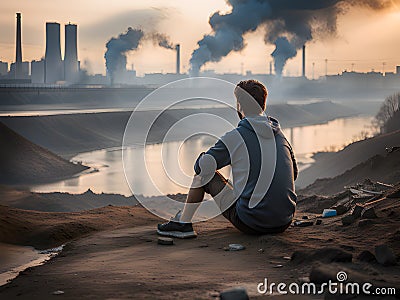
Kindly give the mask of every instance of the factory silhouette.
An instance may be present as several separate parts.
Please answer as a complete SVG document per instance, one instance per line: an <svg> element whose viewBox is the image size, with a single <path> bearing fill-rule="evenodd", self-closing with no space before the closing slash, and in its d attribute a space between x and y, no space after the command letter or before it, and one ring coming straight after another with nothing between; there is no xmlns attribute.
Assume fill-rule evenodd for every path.
<svg viewBox="0 0 400 300"><path fill-rule="evenodd" d="M61 55L60 24L55 22L46 22L46 46L44 58L30 62L23 61L21 13L16 13L16 53L15 60L8 70L8 62L0 62L0 86L13 87L73 87L114 86L114 87L143 85L156 87L172 81L189 77L194 75L182 72L180 59L181 45L169 42L166 36L155 32L150 37L161 47L175 51L176 55L176 73L148 73L143 76L137 76L133 66L128 70L126 66L126 55L128 51L136 50L140 39L146 39L146 34L137 29L128 28L128 32L120 34L117 38L111 38L106 45L109 51L114 41L118 42L130 33L140 33L137 45L120 51L117 55L118 62L110 69L108 65L107 51L105 55L107 70L106 76L99 74L91 75L81 68L78 56L77 25L69 23L64 25L65 35L65 43L64 60ZM400 85L400 66L396 66L396 72L376 72L360 73L352 71L344 71L340 74L334 75L328 75L327 69L324 77L308 79L306 75L306 46L302 45L302 56L301 75L297 77L284 77L280 74L273 74L272 62L269 63L269 74L255 74L248 70L245 74L233 73L218 74L211 70L202 71L195 75L213 77L226 80L234 83L247 78L255 78L269 86L295 93L296 89L305 88L301 92L306 97L309 90L312 96L319 93L324 94L323 90L336 91L338 86L352 92L355 86L370 89L375 87L379 89L392 89ZM115 59L115 53L111 52L110 57Z"/></svg>
<svg viewBox="0 0 400 300"><path fill-rule="evenodd" d="M50 22L46 23L46 43L45 58L39 61L32 61L30 64L31 70L29 76L29 62L22 62L22 43L21 39L22 34L21 25L21 13L16 13L16 57L15 62L11 64L8 78L10 82L19 83L43 83L52 84L63 81L71 84L79 82L79 63L77 55L77 25L69 23L65 25L65 53L63 61L61 55L60 32L60 24L55 22ZM8 67L7 63L0 62L2 72L0 74L4 74Z"/></svg>

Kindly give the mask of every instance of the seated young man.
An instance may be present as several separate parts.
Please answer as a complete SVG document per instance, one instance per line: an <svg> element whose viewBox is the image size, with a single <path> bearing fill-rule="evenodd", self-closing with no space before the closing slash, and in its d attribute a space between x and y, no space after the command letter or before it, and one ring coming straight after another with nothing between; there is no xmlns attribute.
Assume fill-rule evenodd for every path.
<svg viewBox="0 0 400 300"><path fill-rule="evenodd" d="M205 192L210 194L219 206L224 217L228 219L237 229L247 234L263 234L284 232L290 226L295 210L297 198L295 193L294 182L298 174L296 162L292 148L282 132L277 120L264 114L266 106L267 90L263 84L255 80L246 80L237 84L234 92L237 102L237 110L240 120L238 127L222 136L214 146L204 153L200 154L194 166L195 174L192 185L188 193L185 206L182 212L166 223L158 225L158 235L182 238L196 237L191 221L198 207L203 200ZM233 179L233 184L224 178L217 170L231 164Z"/></svg>

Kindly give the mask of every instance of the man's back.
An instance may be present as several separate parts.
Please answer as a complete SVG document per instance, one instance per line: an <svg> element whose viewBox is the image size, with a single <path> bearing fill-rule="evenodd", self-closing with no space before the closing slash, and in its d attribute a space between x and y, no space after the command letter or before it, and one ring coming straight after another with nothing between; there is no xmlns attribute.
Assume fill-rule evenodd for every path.
<svg viewBox="0 0 400 300"><path fill-rule="evenodd" d="M297 167L290 145L279 128L279 124L274 118L269 118L269 123L272 129L274 135L276 150L276 155L275 168L270 185L263 190L266 194L253 195L255 183L259 179L262 160L262 155L265 160L269 153L262 153L259 143L267 142L266 140L258 137L255 132L249 129L248 126L239 126L238 130L243 138L247 146L250 161L248 182L236 205L237 212L240 218L245 224L254 229L261 231L267 228L283 226L291 222L295 209L297 197L294 191L294 181L297 174ZM249 208L249 201L252 195L261 199L256 199L259 203L253 208ZM233 164L231 168L236 168Z"/></svg>
<svg viewBox="0 0 400 300"><path fill-rule="evenodd" d="M241 135L228 134L221 138L229 153L232 169L234 189L238 198L236 205L237 212L241 220L251 228L261 231L268 228L283 226L290 222L294 214L297 197L294 191L294 182L297 171L297 167L290 145L279 128L279 124L275 119L258 116L254 118L244 118L235 130ZM213 155L217 162L221 156L215 155L212 148L207 153ZM249 202L252 197L258 204L252 208ZM263 186L256 188L257 182L261 182ZM275 147L277 151L273 152L269 147ZM263 163L267 173L261 170ZM272 155L277 155L273 162ZM271 176L270 180L266 179L267 176ZM234 144L240 145L235 148Z"/></svg>

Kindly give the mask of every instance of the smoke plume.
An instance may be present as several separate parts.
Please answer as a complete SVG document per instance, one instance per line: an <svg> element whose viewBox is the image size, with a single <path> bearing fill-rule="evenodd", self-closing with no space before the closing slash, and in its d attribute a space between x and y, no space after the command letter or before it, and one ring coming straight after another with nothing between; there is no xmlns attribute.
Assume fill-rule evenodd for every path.
<svg viewBox="0 0 400 300"><path fill-rule="evenodd" d="M112 38L107 42L106 46L107 50L104 56L106 61L106 66L109 76L110 74L112 85L114 82L115 78L122 74L126 69L127 59L127 55L126 57L128 51L136 50L143 41L144 40L152 40L154 44L167 49L175 49L176 45L170 41L168 36L164 34L155 32L146 34L140 29L134 29L129 27L126 33L122 33L116 38Z"/></svg>
<svg viewBox="0 0 400 300"><path fill-rule="evenodd" d="M113 84L116 75L120 72L126 69L127 59L126 55L128 51L135 50L139 47L140 42L144 35L144 32L140 29L133 29L129 27L126 33L122 33L116 38L112 38L107 42L106 46L107 50L104 56L106 61L106 67L109 75Z"/></svg>
<svg viewBox="0 0 400 300"><path fill-rule="evenodd" d="M161 47L173 50L177 46L170 41L168 36L164 34L155 32L156 33L153 33L149 34L148 38L152 40L154 44L156 44Z"/></svg>
<svg viewBox="0 0 400 300"><path fill-rule="evenodd" d="M261 26L265 26L266 34L264 39L266 43L275 45L275 49L272 54L274 61L276 74L280 75L288 59L296 56L298 50L307 42L313 39L314 35L332 35L336 34L337 19L338 15L345 12L351 7L364 7L374 10L380 10L392 6L394 2L400 2L399 0L320 0L316 1L304 0L227 0L232 9L229 13L223 14L216 12L209 19L213 32L204 36L198 43L198 48L193 51L190 61L192 74L196 75L204 64L208 62L218 62L232 51L241 51L245 46L242 35L254 31Z"/></svg>

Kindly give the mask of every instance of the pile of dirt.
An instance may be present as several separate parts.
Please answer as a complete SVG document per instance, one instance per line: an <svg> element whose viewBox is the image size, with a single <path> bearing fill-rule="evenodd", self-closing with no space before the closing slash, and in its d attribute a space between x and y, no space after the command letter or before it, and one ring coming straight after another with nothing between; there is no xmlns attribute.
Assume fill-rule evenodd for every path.
<svg viewBox="0 0 400 300"><path fill-rule="evenodd" d="M23 245L29 245L39 249L45 249L57 246L78 238L100 230L109 230L124 227L136 226L151 222L156 223L159 219L154 216L141 207L122 207L108 206L88 211L69 213L56 213L22 210L0 205L0 242L5 243Z"/></svg>
<svg viewBox="0 0 400 300"><path fill-rule="evenodd" d="M69 177L88 168L78 164L74 164L54 154L46 149L31 142L15 132L0 122L0 164L1 168L0 177L0 183L5 184L26 184L53 181Z"/></svg>

